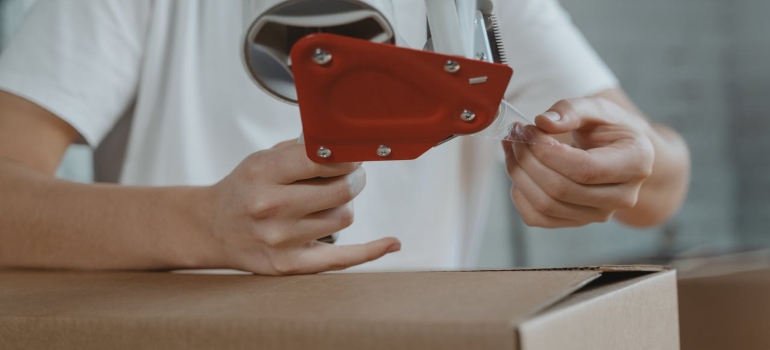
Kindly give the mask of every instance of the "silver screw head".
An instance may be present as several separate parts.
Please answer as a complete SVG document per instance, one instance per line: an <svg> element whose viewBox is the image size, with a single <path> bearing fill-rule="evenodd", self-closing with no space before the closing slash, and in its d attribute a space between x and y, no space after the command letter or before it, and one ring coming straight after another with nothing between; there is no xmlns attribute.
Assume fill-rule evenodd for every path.
<svg viewBox="0 0 770 350"><path fill-rule="evenodd" d="M474 112L466 109L461 113L460 118L464 121L469 122L474 120L475 118L476 117Z"/></svg>
<svg viewBox="0 0 770 350"><path fill-rule="evenodd" d="M332 55L330 53L323 50L319 48L317 48L313 54L312 58L315 63L319 65L325 65L329 63L332 59Z"/></svg>
<svg viewBox="0 0 770 350"><path fill-rule="evenodd" d="M327 148L322 146L317 151L317 156L324 159L329 158L332 154L331 150Z"/></svg>
<svg viewBox="0 0 770 350"><path fill-rule="evenodd" d="M476 55L475 55L478 60L485 61L487 60L487 55L483 52L477 52Z"/></svg>
<svg viewBox="0 0 770 350"><path fill-rule="evenodd" d="M381 157L386 157L390 155L392 151L391 148L385 145L380 145L377 149L377 155Z"/></svg>
<svg viewBox="0 0 770 350"><path fill-rule="evenodd" d="M455 73L459 71L460 69L460 64L456 61L449 60L445 63L444 67L445 71L449 73Z"/></svg>

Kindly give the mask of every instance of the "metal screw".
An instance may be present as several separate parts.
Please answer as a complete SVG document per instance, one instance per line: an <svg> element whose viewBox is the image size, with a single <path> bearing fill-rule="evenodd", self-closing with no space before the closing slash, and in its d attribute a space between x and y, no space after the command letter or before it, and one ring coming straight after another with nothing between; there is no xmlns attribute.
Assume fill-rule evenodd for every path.
<svg viewBox="0 0 770 350"><path fill-rule="evenodd" d="M313 54L312 58L315 63L319 65L324 65L328 63L332 60L332 55L329 53L319 48L317 48Z"/></svg>
<svg viewBox="0 0 770 350"><path fill-rule="evenodd" d="M477 52L476 55L477 60L486 61L487 57L485 53L483 52Z"/></svg>
<svg viewBox="0 0 770 350"><path fill-rule="evenodd" d="M381 157L386 157L390 155L392 151L391 148L385 145L380 145L377 149L377 155Z"/></svg>
<svg viewBox="0 0 770 350"><path fill-rule="evenodd" d="M332 154L331 150L322 146L317 151L317 156L324 159L329 158Z"/></svg>
<svg viewBox="0 0 770 350"><path fill-rule="evenodd" d="M461 113L460 118L464 121L469 122L474 120L475 118L476 117L474 112L466 109Z"/></svg>
<svg viewBox="0 0 770 350"><path fill-rule="evenodd" d="M460 70L460 64L455 61L449 60L445 63L444 67L445 71L451 73L455 73Z"/></svg>

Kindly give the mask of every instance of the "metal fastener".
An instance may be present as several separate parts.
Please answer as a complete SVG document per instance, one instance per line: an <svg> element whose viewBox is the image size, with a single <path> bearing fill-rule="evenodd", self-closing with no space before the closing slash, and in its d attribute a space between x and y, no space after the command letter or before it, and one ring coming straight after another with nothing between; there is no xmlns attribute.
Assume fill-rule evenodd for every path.
<svg viewBox="0 0 770 350"><path fill-rule="evenodd" d="M391 148L385 145L380 145L377 149L377 155L381 157L386 157L390 155L392 151Z"/></svg>
<svg viewBox="0 0 770 350"><path fill-rule="evenodd" d="M486 61L487 59L487 55L483 52L477 52L475 56L478 60Z"/></svg>
<svg viewBox="0 0 770 350"><path fill-rule="evenodd" d="M323 50L319 48L317 48L313 54L312 58L315 63L319 65L324 65L328 63L332 60L332 56L330 53Z"/></svg>
<svg viewBox="0 0 770 350"><path fill-rule="evenodd" d="M459 71L460 69L460 64L455 61L449 60L445 63L444 67L445 71L451 73L455 73Z"/></svg>
<svg viewBox="0 0 770 350"><path fill-rule="evenodd" d="M332 154L331 150L322 146L317 151L317 156L324 159L329 158Z"/></svg>
<svg viewBox="0 0 770 350"><path fill-rule="evenodd" d="M474 120L475 118L475 113L472 111L466 109L461 113L460 118L464 121L469 122Z"/></svg>

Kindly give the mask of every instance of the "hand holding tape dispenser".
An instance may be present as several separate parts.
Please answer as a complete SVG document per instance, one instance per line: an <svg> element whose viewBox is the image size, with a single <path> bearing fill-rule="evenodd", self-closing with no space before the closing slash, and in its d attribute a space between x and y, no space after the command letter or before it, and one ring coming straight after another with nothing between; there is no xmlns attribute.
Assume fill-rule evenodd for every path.
<svg viewBox="0 0 770 350"><path fill-rule="evenodd" d="M423 51L396 46L398 35L385 16L372 6L357 0L290 0L279 3L256 17L246 32L242 55L248 72L255 82L269 94L288 103L298 103L302 120L303 137L308 157L317 162L340 162L415 159L432 148L457 136L474 134L499 139L511 139L510 132L514 123L532 124L502 98L514 71L506 63L490 0L426 0L430 38Z"/></svg>

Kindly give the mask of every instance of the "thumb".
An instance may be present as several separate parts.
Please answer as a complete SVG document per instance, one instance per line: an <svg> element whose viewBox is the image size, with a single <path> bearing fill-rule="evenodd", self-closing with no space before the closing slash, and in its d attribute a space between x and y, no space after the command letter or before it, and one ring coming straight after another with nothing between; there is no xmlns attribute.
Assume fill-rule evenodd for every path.
<svg viewBox="0 0 770 350"><path fill-rule="evenodd" d="M614 113L608 113L609 109L607 106L602 106L600 102L592 98L580 98L582 99L563 100L558 102L547 111L535 118L535 123L538 128L550 134L559 134L605 124L611 124L615 123L615 117Z"/></svg>

